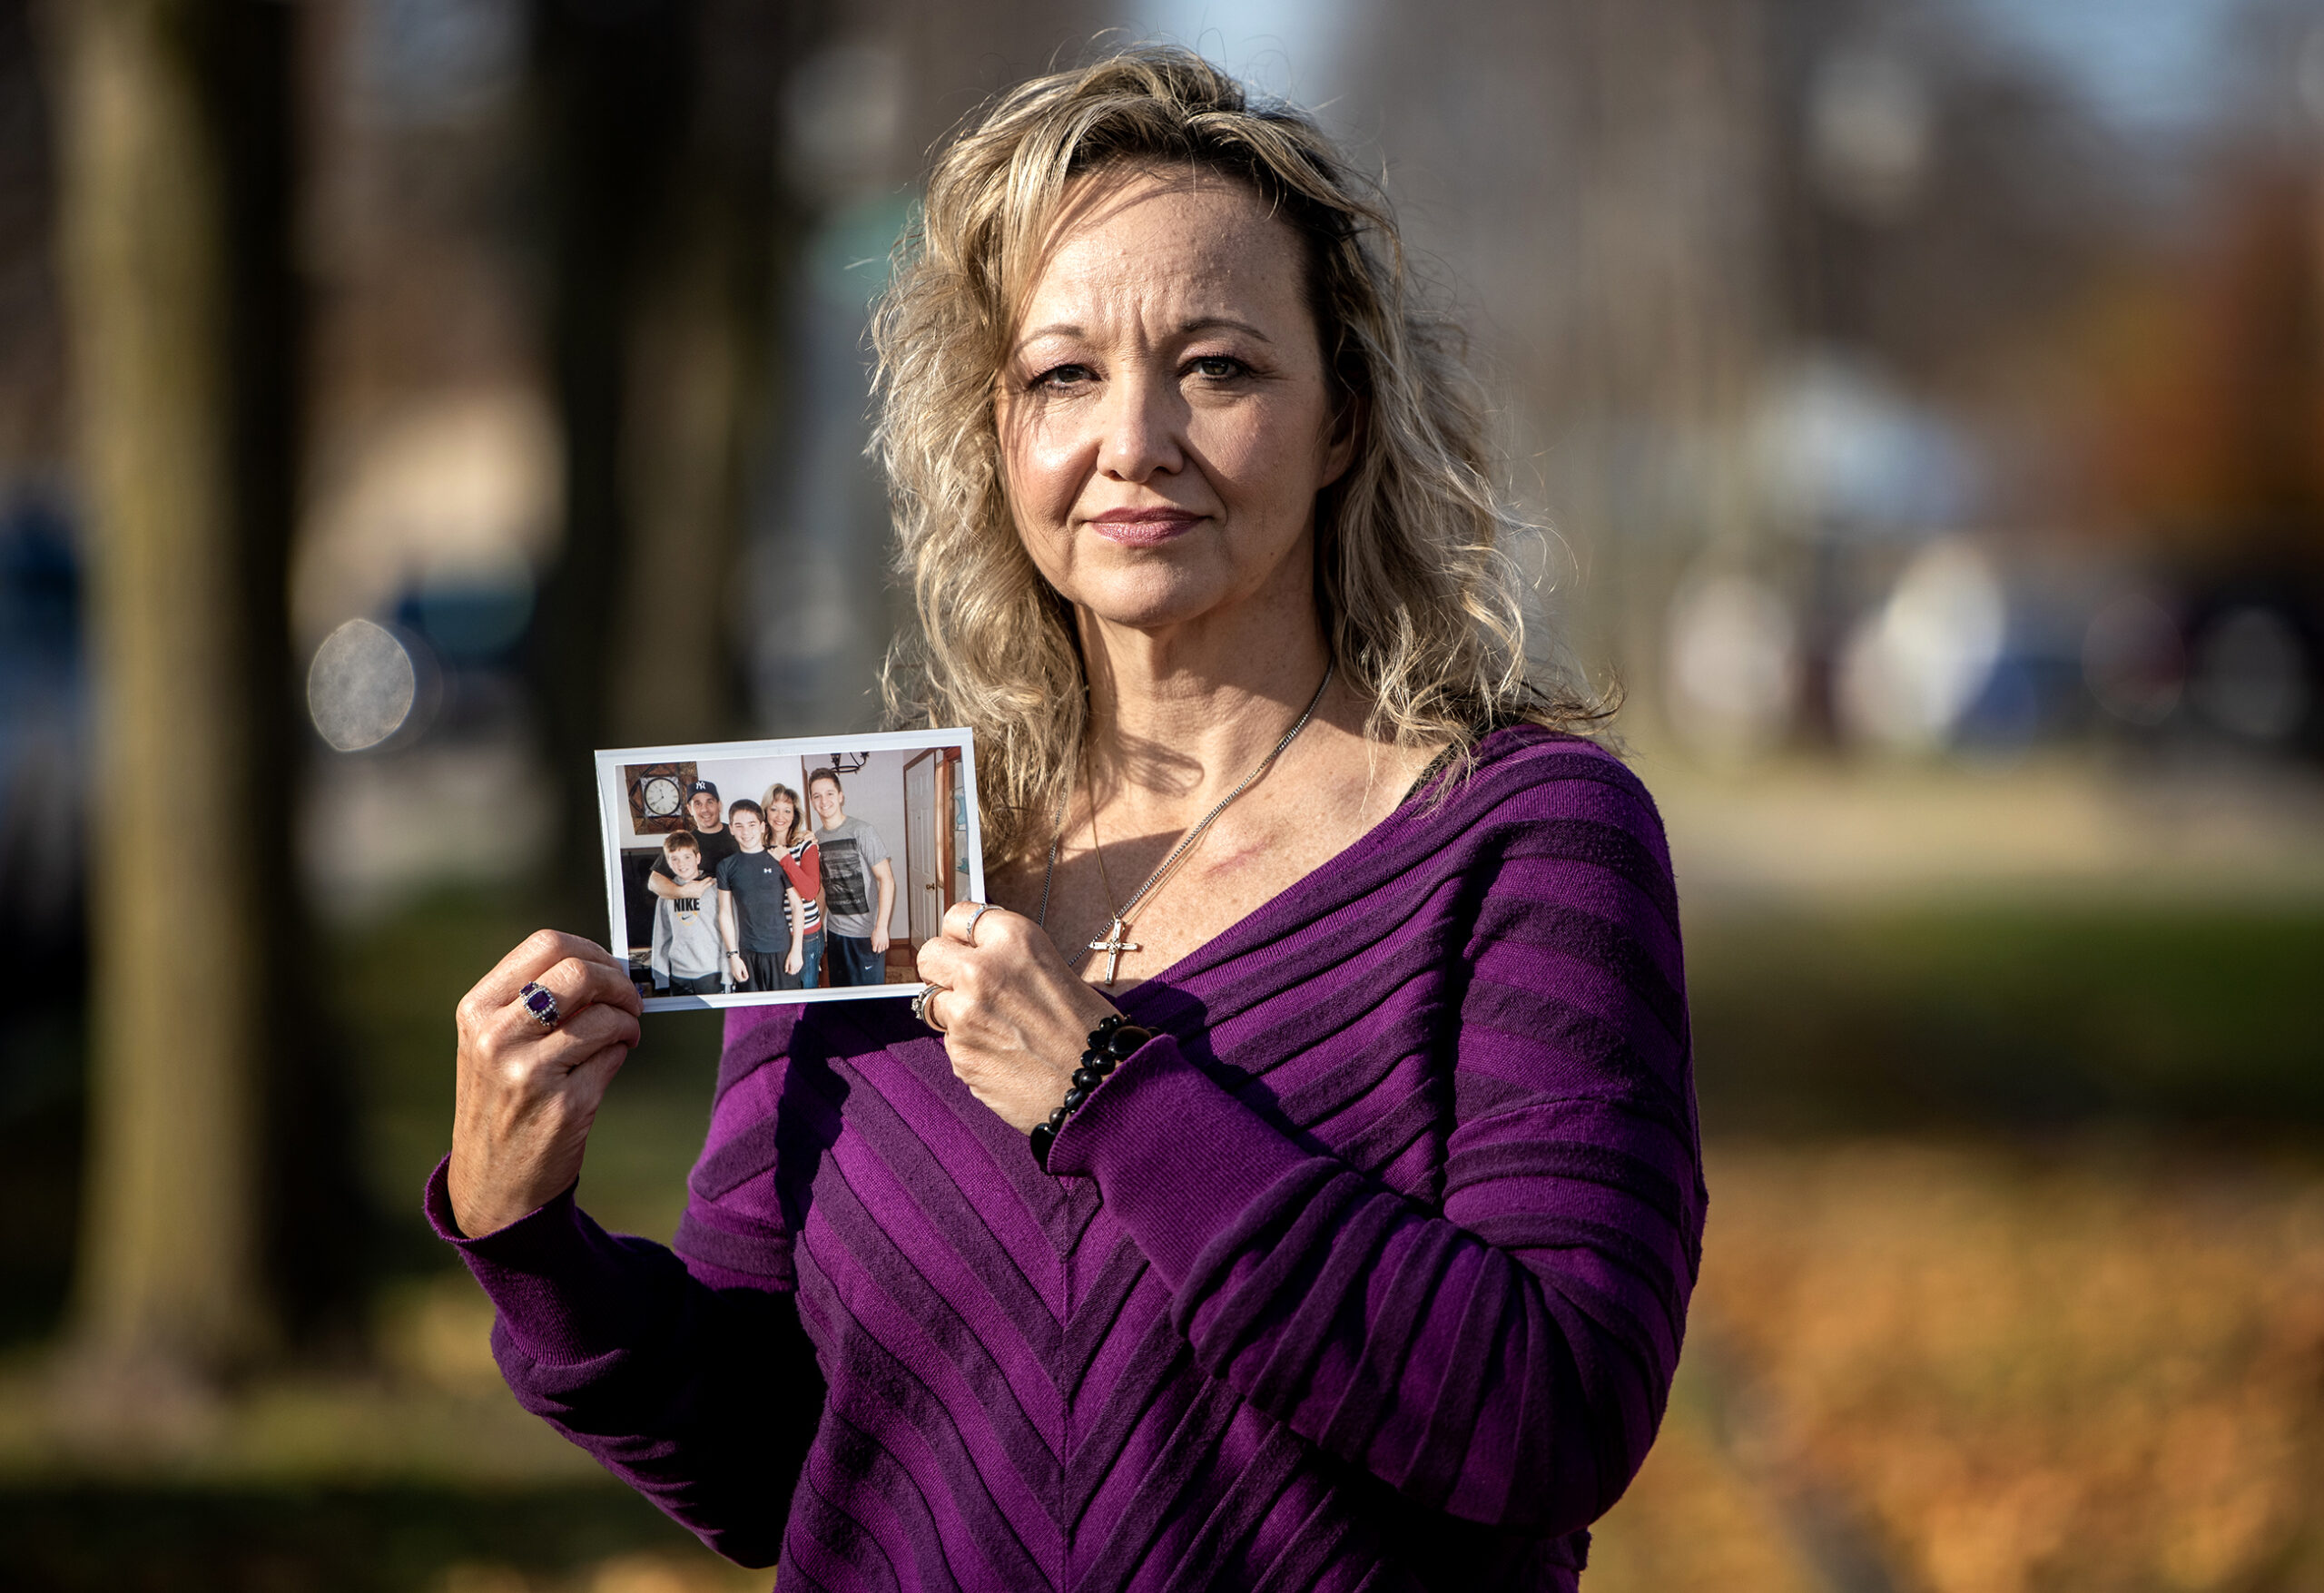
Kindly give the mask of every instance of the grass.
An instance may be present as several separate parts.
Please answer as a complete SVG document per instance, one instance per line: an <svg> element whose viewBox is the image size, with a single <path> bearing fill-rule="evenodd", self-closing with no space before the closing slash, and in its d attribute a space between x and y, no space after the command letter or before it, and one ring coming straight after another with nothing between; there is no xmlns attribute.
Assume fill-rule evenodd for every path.
<svg viewBox="0 0 2324 1593"><path fill-rule="evenodd" d="M2305 1136L2324 1132L2324 1030L2316 1023L2314 994L2324 962L2324 910L2012 904L1698 917L1689 922L1689 994L1696 1028L1697 1072L1707 1132L1789 1135L2046 1130L2105 1123L2170 1135Z"/></svg>

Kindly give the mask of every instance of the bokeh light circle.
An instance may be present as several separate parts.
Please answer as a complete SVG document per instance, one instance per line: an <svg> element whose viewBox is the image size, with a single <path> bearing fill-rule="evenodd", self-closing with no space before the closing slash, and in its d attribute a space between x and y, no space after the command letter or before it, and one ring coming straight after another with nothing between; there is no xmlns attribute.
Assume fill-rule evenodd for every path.
<svg viewBox="0 0 2324 1593"><path fill-rule="evenodd" d="M310 718L324 740L338 752L351 752L377 745L395 733L410 715L418 693L418 671L403 643L389 630L369 620L358 618L342 623L319 645L309 672L307 694Z"/></svg>

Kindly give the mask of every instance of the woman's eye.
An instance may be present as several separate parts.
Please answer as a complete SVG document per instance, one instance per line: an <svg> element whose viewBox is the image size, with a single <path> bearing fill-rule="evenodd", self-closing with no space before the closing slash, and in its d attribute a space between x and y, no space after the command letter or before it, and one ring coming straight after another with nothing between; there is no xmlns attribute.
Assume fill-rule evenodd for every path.
<svg viewBox="0 0 2324 1593"><path fill-rule="evenodd" d="M1246 369L1240 360L1226 356L1206 356L1196 358L1190 362L1190 369L1196 374L1208 379L1216 380L1229 379L1243 374Z"/></svg>
<svg viewBox="0 0 2324 1593"><path fill-rule="evenodd" d="M1093 379L1093 373L1085 366L1068 363L1048 369L1034 376L1027 384L1029 388L1033 390L1063 388L1077 386Z"/></svg>

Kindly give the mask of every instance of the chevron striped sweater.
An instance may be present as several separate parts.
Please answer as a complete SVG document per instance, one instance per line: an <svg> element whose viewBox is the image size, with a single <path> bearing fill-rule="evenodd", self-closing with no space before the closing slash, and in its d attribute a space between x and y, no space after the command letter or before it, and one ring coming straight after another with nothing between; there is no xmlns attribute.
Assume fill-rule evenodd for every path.
<svg viewBox="0 0 2324 1593"><path fill-rule="evenodd" d="M1467 779L1409 800L1350 848L1119 1003L1155 1035L1068 1123L1042 1174L1021 1136L972 1098L900 1001L732 1011L708 1134L674 1249L601 1231L566 1196L481 1241L458 1239L438 1168L428 1208L497 1306L495 1351L516 1395L719 1551L803 1589L1575 1588L1592 1521L1619 1497L1652 1441L1677 1362L1705 1213L1673 882L1658 817L1636 779L1592 744L1521 726L1488 736Z"/></svg>

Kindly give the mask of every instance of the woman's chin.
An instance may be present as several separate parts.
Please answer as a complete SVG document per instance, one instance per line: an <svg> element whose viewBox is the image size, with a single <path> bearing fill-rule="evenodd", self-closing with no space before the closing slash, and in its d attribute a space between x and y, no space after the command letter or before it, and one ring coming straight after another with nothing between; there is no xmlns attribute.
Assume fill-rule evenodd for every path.
<svg viewBox="0 0 2324 1593"><path fill-rule="evenodd" d="M1172 594L1130 595L1107 595L1081 604L1094 618L1108 627L1153 634L1169 632L1205 621L1224 617L1233 605L1216 595Z"/></svg>
<svg viewBox="0 0 2324 1593"><path fill-rule="evenodd" d="M1223 569L1214 564L1157 560L1137 568L1105 572L1078 583L1072 601L1108 626L1151 632L1203 623L1229 622L1255 605L1272 606L1265 599L1275 583L1246 570Z"/></svg>

